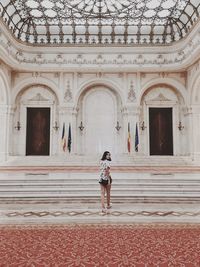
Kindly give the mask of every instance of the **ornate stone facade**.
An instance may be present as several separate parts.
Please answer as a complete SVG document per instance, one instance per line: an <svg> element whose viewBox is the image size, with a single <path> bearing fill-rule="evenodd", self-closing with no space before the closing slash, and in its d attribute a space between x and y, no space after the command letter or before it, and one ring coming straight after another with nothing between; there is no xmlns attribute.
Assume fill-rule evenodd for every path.
<svg viewBox="0 0 200 267"><path fill-rule="evenodd" d="M200 78L199 62L200 38L198 24L187 38L172 46L155 48L134 48L128 47L124 53L121 47L99 49L98 47L84 48L63 47L59 49L55 47L50 48L40 47L39 53L36 47L22 45L12 38L2 24L0 39L0 83L1 87L0 96L1 121L5 127L0 128L0 156L1 162L7 161L12 156L25 156L26 136L26 107L49 107L51 111L50 126L50 156L63 157L65 153L61 145L61 140L64 122L68 133L68 125L71 124L72 136L72 150L70 155L75 158L82 154L86 158L90 153L88 146L93 145L91 150L97 157L107 148L102 145L108 142L107 146L112 152L116 158L122 155L137 157L149 157L149 107L170 107L173 111L173 133L174 155L180 157L186 156L197 161L200 157L200 97L199 92ZM127 126L129 122L131 127L131 154L127 153ZM137 122L139 129L139 152L134 152L135 138L135 126ZM110 129L108 135L100 132L104 124ZM95 126L94 136L90 133L94 128ZM117 124L121 127L116 131ZM101 123L105 117L105 124ZM95 139L97 145L95 149Z"/></svg>

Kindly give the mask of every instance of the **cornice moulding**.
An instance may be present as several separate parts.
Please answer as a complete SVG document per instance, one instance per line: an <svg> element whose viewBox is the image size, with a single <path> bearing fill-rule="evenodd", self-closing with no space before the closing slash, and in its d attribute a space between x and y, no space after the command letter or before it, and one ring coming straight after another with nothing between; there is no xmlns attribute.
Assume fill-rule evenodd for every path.
<svg viewBox="0 0 200 267"><path fill-rule="evenodd" d="M10 33L2 22L0 22L1 29L0 36L0 58L13 69L24 71L31 71L35 70L44 71L55 71L55 66L59 72L65 70L78 71L93 70L95 71L100 69L116 71L123 69L123 71L161 71L180 71L185 69L192 65L200 56L200 20L196 25L191 33L183 40L169 46L141 47L84 47L36 47L19 43Z"/></svg>

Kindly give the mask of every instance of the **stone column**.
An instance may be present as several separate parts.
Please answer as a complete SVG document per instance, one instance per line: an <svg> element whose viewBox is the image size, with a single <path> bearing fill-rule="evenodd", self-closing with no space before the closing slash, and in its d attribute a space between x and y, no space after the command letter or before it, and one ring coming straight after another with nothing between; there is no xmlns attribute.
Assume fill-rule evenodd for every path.
<svg viewBox="0 0 200 267"><path fill-rule="evenodd" d="M51 110L51 115L50 130L51 144L52 142L51 149L51 155L55 155L59 154L59 150L60 144L59 146L61 138L59 134L59 130L61 127L61 123L60 125L58 110L57 105L52 105Z"/></svg>
<svg viewBox="0 0 200 267"><path fill-rule="evenodd" d="M183 136L182 137L182 132L178 130L179 122L180 120L183 123L181 111L181 108L178 107L178 105L174 104L173 107L172 122L173 128L173 155L176 156L180 156L181 154L182 148L181 148Z"/></svg>
<svg viewBox="0 0 200 267"><path fill-rule="evenodd" d="M122 127L123 131L123 138L122 147L121 151L123 151L123 153L128 154L127 144L128 130L128 110L126 106L125 105L122 109L122 115L123 123Z"/></svg>
<svg viewBox="0 0 200 267"><path fill-rule="evenodd" d="M20 112L17 107L13 105L10 109L9 130L10 128L9 135L9 151L10 155L15 156L17 156L21 154L20 153L21 143L24 138L24 136L22 136L22 132L24 129L24 125L21 120L20 116ZM17 128L17 123L18 125L21 128ZM24 151L26 150L24 149L23 149Z"/></svg>
<svg viewBox="0 0 200 267"><path fill-rule="evenodd" d="M186 156L190 155L191 149L191 145L192 139L191 141L192 131L192 123L191 125L192 119L192 115L190 107L189 109L185 106L186 107L181 107L181 115L179 120L177 123L176 128L179 133L178 139L180 139L179 142L179 147L180 147L179 151L179 155L182 156Z"/></svg>
<svg viewBox="0 0 200 267"><path fill-rule="evenodd" d="M190 129L189 133L190 137L189 140L191 151L191 156L192 156L194 160L200 160L200 106L198 105L193 105L190 110L191 110L190 117L191 122L190 125Z"/></svg>
<svg viewBox="0 0 200 267"><path fill-rule="evenodd" d="M190 107L187 109L187 113L186 111L185 115L187 119L187 122L184 127L186 127L187 131L185 132L187 133L186 138L186 148L185 150L187 155L188 155L192 157L193 157L193 150L194 144L193 135L194 137L193 128L193 118L194 116L192 107Z"/></svg>
<svg viewBox="0 0 200 267"><path fill-rule="evenodd" d="M73 154L77 154L78 152L78 148L77 143L78 145L77 138L77 131L80 129L77 129L77 110L74 106L71 110L71 119L72 135L72 150Z"/></svg>
<svg viewBox="0 0 200 267"><path fill-rule="evenodd" d="M6 105L0 105L0 120L1 124L0 131L0 162L3 162L7 160L8 154L8 145L9 137L8 139L9 133L9 120L10 106Z"/></svg>

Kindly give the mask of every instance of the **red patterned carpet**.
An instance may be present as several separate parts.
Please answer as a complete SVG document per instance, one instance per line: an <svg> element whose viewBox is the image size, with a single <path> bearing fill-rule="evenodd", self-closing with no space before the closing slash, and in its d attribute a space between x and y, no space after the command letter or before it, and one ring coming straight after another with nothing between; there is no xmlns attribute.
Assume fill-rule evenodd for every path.
<svg viewBox="0 0 200 267"><path fill-rule="evenodd" d="M94 266L102 267L106 266L115 267L200 267L200 225L155 225L109 225L78 225L56 226L0 226L0 267L72 267L78 266L96 267Z"/></svg>

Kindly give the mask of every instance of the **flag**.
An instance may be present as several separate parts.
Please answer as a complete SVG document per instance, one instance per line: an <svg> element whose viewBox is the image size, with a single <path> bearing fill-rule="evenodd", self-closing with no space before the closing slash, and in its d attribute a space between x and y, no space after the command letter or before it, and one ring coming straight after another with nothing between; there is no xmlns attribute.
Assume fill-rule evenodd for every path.
<svg viewBox="0 0 200 267"><path fill-rule="evenodd" d="M69 124L68 137L68 151L71 152L71 142L72 144L71 137L71 124Z"/></svg>
<svg viewBox="0 0 200 267"><path fill-rule="evenodd" d="M131 146L131 142L130 129L130 123L128 123L128 136L127 145L128 151L130 154Z"/></svg>
<svg viewBox="0 0 200 267"><path fill-rule="evenodd" d="M138 131L138 127L136 122L136 126L135 137L135 151L138 152L139 138Z"/></svg>
<svg viewBox="0 0 200 267"><path fill-rule="evenodd" d="M66 142L65 129L65 123L63 123L62 137L62 147L63 151L66 151Z"/></svg>

